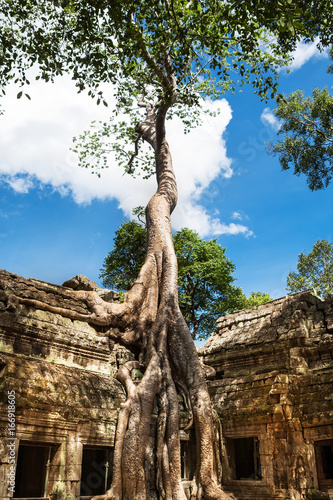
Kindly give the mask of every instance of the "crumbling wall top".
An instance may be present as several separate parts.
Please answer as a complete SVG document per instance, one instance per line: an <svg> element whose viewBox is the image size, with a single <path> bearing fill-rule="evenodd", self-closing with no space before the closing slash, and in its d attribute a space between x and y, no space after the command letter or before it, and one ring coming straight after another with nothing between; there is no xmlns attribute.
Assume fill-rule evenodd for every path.
<svg viewBox="0 0 333 500"><path fill-rule="evenodd" d="M293 338L305 338L315 341L330 339L333 332L333 296L329 295L323 300L309 291L305 291L293 295L280 298L255 307L250 308L222 317L217 321L216 330L209 338L202 351L211 353L223 349L232 349L245 345L249 346L273 343Z"/></svg>

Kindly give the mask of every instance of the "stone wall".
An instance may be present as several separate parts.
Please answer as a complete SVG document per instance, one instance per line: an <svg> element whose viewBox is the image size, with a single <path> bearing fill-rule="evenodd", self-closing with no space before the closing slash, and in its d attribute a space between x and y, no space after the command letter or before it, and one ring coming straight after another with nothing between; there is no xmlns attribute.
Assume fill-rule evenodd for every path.
<svg viewBox="0 0 333 500"><path fill-rule="evenodd" d="M221 318L205 347L199 350L204 363L214 368L216 375L208 384L217 419L222 425L220 448L223 487L234 492L238 500L309 499L333 498L333 477L327 467L333 467L333 304L332 296L323 301L308 293L301 293ZM89 304L77 298L73 290L95 290L107 301L119 301L117 294L99 288L85 277L79 276L59 286L32 279L25 279L0 270L0 498L7 500L14 495L8 488L11 468L11 450L7 445L13 443L18 469L24 456L29 458L29 470L44 469L43 476L36 474L43 484L30 491L40 491L37 496L54 500L76 500L90 496L91 486L110 478L104 465L111 461L119 405L125 400L124 390L115 377L120 364L136 355L117 342L117 332L102 326L97 327L85 320L70 319L63 311L74 311L89 317ZM15 391L15 439L9 441L8 408L8 392ZM194 448L189 441L192 435L181 431L187 463ZM29 490L23 488L15 497L28 497ZM52 307L52 312L45 310L44 303ZM21 479L27 477L18 470ZM185 470L184 479L190 478ZM183 485L190 487L188 479Z"/></svg>
<svg viewBox="0 0 333 500"><path fill-rule="evenodd" d="M220 319L217 323L217 328L201 351L204 363L216 368L216 377L209 384L213 404L222 422L225 453L223 483L241 499L276 499L331 498L333 494L333 303L331 295L324 301L307 292L289 296ZM260 464L260 474L256 477L240 477L235 469L235 446L248 446L253 438L257 444ZM323 470L322 453L331 471ZM238 460L245 460L241 453Z"/></svg>
<svg viewBox="0 0 333 500"><path fill-rule="evenodd" d="M110 331L104 332L102 327L95 328L87 322L69 319L60 313L49 312L29 305L29 300L36 300L56 307L88 314L90 310L86 304L75 299L72 289L30 279L25 279L5 271L0 271L0 382L1 386L0 403L0 498L6 500L14 495L7 487L10 474L10 450L7 444L15 442L15 458L19 457L19 446L24 446L29 458L37 461L36 467L46 466L35 457L47 446L50 457L46 476L40 479L46 483L45 497L57 500L77 500L82 492L81 477L82 455L84 448L108 449L113 446L119 405L126 399L122 385L114 378L120 364L133 357L132 353L112 340ZM15 441L8 435L8 391L15 391ZM76 288L92 287L97 289L97 285L82 277L80 285L77 281L66 282ZM89 480L92 484L98 481L96 470L88 477L86 491L89 496ZM98 289L109 300L117 300L117 295Z"/></svg>

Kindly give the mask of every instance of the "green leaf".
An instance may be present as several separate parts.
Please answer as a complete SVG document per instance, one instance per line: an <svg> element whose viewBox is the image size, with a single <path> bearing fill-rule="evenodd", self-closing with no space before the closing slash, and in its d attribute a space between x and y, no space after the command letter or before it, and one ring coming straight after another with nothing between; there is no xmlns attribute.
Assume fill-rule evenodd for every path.
<svg viewBox="0 0 333 500"><path fill-rule="evenodd" d="M323 297L327 294L333 292L333 243L329 243L328 240L318 240L314 245L311 252L308 255L305 250L298 255L297 272L290 271L287 278L287 287L288 293L293 293L312 288L315 292Z"/></svg>

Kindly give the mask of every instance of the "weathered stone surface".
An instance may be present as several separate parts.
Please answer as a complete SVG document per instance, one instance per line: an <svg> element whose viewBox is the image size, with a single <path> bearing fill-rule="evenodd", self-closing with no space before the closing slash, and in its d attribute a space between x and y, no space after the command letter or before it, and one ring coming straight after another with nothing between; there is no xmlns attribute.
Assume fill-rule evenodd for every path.
<svg viewBox="0 0 333 500"><path fill-rule="evenodd" d="M324 301L307 291L218 319L216 331L200 351L204 363L216 369L217 378L209 383L213 404L221 418L226 451L234 440L252 437L258 438L262 480L235 480L234 473L227 464L224 471L224 483L242 499L310 499L329 498L329 480L324 480L318 456L321 444L328 441L333 448L333 375L332 296L326 297Z"/></svg>
<svg viewBox="0 0 333 500"><path fill-rule="evenodd" d="M47 304L60 310L70 310L88 316L90 312L87 303L77 300L73 289L94 290L107 300L117 300L117 294L100 289L83 276L77 277L64 287L32 279L26 279L4 271L0 271L0 407L0 433L6 442L8 435L8 391L15 391L15 414L16 460L18 455L19 444L32 443L36 446L48 444L52 450L52 460L48 476L47 493L54 500L74 500L80 497L82 450L84 446L113 446L119 408L126 399L124 389L115 377L119 366L134 356L127 348L117 343L117 333L106 327L96 327L86 321L73 320L64 315L37 308L39 304ZM8 475L10 468L8 448L0 445L0 499L9 499L12 495L8 489Z"/></svg>
<svg viewBox="0 0 333 500"><path fill-rule="evenodd" d="M55 360L47 361L29 359L25 356L16 356L0 354L0 363L3 368L1 372L0 385L6 389L1 395L0 400L4 406L7 401L7 391L15 390L17 394L16 403L16 412L26 409L32 409L36 411L50 411L58 413L64 419L80 418L101 418L102 413L106 418L110 418L110 413L114 412L114 422L117 418L116 408L125 400L121 385L117 380L105 374L96 374L90 371L70 367L63 364L55 364Z"/></svg>
<svg viewBox="0 0 333 500"><path fill-rule="evenodd" d="M204 348L199 349L204 364L212 368L208 384L213 405L222 424L220 447L222 458L222 480L226 489L234 492L238 500L280 500L330 499L329 480L324 480L320 463L321 443L333 443L333 299L330 295L323 300L304 292L221 318ZM46 494L53 500L79 500L81 484L81 465L86 447L111 447L114 441L119 407L125 399L125 391L115 377L119 366L134 357L134 353L118 342L117 331L107 327L95 326L84 320L72 320L60 311L71 310L89 316L89 304L77 299L76 290L96 291L105 301L120 300L116 293L102 289L81 274L60 286L25 278L0 270L0 465L0 498L9 499L7 478L10 465L8 451L5 445L8 430L7 391L15 391L16 411L16 458L20 443L47 444L52 451ZM183 411L180 427L187 427L190 416ZM238 464L239 459L254 468L252 475ZM55 308L53 312L38 308L38 304L48 304ZM189 482L185 482L186 495L190 495ZM153 450L149 448L147 456L153 456Z"/></svg>
<svg viewBox="0 0 333 500"><path fill-rule="evenodd" d="M96 291L105 301L110 302L119 301L119 295L117 292L111 291L107 289L101 288L95 282L90 280L86 276L82 275L78 275L66 281L62 285L62 287L66 287L75 290Z"/></svg>

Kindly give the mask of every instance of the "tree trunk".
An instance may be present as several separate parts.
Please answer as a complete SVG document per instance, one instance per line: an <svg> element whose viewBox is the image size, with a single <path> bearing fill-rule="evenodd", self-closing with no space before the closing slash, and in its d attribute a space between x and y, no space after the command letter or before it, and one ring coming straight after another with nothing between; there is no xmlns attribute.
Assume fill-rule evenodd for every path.
<svg viewBox="0 0 333 500"><path fill-rule="evenodd" d="M173 247L170 218L177 201L177 188L168 144L165 135L165 109L161 108L156 112L151 106L147 111L146 120L137 127L143 138L154 148L158 189L148 204L146 211L148 240L146 261L140 272L137 280L126 295L125 304L130 305L131 316L127 334L127 342L133 341L140 346L140 355L137 361L127 363L119 370L118 377L125 387L127 394L127 400L120 410L116 435L112 486L105 495L94 497L94 500L146 500L152 497L147 476L149 469L154 468L156 482L154 498L170 500L186 500L181 478L179 419L179 406L178 393L182 394L190 406L195 431L197 455L196 459L195 494L192 498L211 500L233 498L218 487L214 463L214 439L212 410L204 373L189 330L181 314L178 304L177 261ZM154 461L147 453L153 421L156 414ZM144 374L138 385L132 381L131 373L134 368L140 368Z"/></svg>

